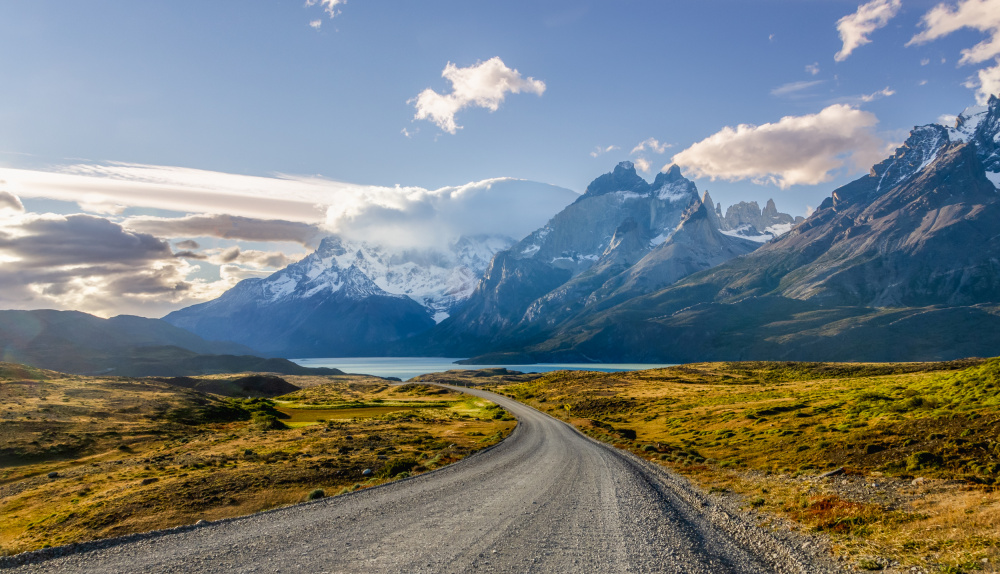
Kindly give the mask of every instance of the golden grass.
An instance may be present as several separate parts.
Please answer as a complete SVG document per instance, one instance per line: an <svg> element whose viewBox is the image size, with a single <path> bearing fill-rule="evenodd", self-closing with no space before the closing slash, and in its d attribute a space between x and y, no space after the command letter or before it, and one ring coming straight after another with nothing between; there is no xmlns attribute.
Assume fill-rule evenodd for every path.
<svg viewBox="0 0 1000 574"><path fill-rule="evenodd" d="M999 496L995 489L1000 477L1000 379L997 375L1000 361L928 364L709 363L630 373L552 373L530 382L500 385L495 389L568 421L588 434L680 471L711 491L736 493L747 508L798 522L800 527L829 534L838 553L863 566L895 564L888 571L904 571L914 566L929 572L995 571L1000 560ZM823 480L816 475L842 466L847 474Z"/></svg>
<svg viewBox="0 0 1000 574"><path fill-rule="evenodd" d="M503 439L516 423L489 402L452 392L389 386L382 379L337 377L325 385L315 384L281 399L284 405L304 404L311 408L280 407L295 428L263 431L255 420L227 420L233 401L146 380L50 376L45 381L24 379L19 376L0 380L0 451L5 468L0 469L0 553L9 554L44 547L243 515L304 500L309 492L321 488L327 495L367 487L448 464ZM333 412L351 415L346 419L318 420ZM382 406L391 399L409 406ZM373 469L372 477L362 477L363 469Z"/></svg>

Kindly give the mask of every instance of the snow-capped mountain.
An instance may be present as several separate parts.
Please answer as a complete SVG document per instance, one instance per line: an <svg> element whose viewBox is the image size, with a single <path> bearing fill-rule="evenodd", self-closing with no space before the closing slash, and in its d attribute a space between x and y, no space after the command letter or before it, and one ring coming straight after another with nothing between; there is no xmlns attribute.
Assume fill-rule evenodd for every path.
<svg viewBox="0 0 1000 574"><path fill-rule="evenodd" d="M461 238L446 250L395 251L385 247L331 236L324 239L313 253L266 278L244 280L215 300L178 310L164 317L166 321L212 340L238 341L261 352L285 356L341 356L359 353L370 354L373 347L423 331L443 319L470 296L494 253L512 245L513 239L494 235Z"/></svg>
<svg viewBox="0 0 1000 574"><path fill-rule="evenodd" d="M677 362L718 360L919 361L995 355L1000 345L1000 233L1000 101L994 96L986 107L966 109L953 127L934 124L915 127L906 142L864 176L834 190L806 220L751 253L727 261L661 289L634 296L611 307L589 306L533 339L492 341L494 347L517 352L519 360L557 361L584 358L613 362Z"/></svg>
<svg viewBox="0 0 1000 574"><path fill-rule="evenodd" d="M714 203L707 190L702 200L709 211L709 217L725 235L747 239L761 243L765 243L789 231L804 220L802 216L795 217L778 211L773 199L769 199L762 210L755 200L749 202L743 201L729 206L724 216L720 204Z"/></svg>
<svg viewBox="0 0 1000 574"><path fill-rule="evenodd" d="M594 179L583 195L540 228L507 250L497 253L469 301L456 314L429 333L427 352L474 352L499 340L530 336L537 331L551 328L589 306L596 307L621 297L644 293L757 248L760 244L723 235L704 209L695 184L682 176L677 165L657 175L652 185L637 174L631 161L618 164L613 171ZM643 278L628 273L641 267Z"/></svg>

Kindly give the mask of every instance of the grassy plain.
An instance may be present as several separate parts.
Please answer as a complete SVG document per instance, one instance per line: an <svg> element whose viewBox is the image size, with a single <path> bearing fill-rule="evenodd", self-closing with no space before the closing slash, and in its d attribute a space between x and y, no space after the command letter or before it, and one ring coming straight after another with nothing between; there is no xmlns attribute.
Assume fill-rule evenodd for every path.
<svg viewBox="0 0 1000 574"><path fill-rule="evenodd" d="M516 424L506 412L490 402L423 384L392 386L382 379L360 376L284 376L300 390L275 398L234 398L202 393L157 380L74 376L0 363L0 554L11 554L32 549L230 517L367 487L440 467L501 440ZM235 375L215 376L214 385Z"/></svg>
<svg viewBox="0 0 1000 574"><path fill-rule="evenodd" d="M555 372L527 382L500 382L494 389L570 422L586 433L681 472L712 491L735 498L771 526L809 529L829 534L836 554L857 568L884 571L951 572L998 571L1000 559L1000 359L932 363L874 364L768 363L706 363L630 373Z"/></svg>

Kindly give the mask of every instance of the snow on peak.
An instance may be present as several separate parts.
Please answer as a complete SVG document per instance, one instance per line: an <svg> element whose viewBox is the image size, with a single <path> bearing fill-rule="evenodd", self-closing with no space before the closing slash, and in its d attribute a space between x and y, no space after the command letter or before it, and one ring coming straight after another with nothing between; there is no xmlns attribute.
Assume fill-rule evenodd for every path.
<svg viewBox="0 0 1000 574"><path fill-rule="evenodd" d="M335 237L326 238L312 254L265 279L264 288L271 301L288 298L309 298L343 291L343 296L354 299L377 295L409 297L424 306L437 321L443 320L455 306L471 296L480 277L496 253L509 247L515 242L507 237L492 235L461 237L446 251L422 251L400 252L377 245Z"/></svg>

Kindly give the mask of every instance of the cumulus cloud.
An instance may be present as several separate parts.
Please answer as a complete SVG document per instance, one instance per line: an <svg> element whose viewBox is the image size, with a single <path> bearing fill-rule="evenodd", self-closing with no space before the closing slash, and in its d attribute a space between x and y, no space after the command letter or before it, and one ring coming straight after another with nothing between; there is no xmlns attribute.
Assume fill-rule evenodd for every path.
<svg viewBox="0 0 1000 574"><path fill-rule="evenodd" d="M332 202L327 214L327 229L345 236L391 247L418 249L442 248L464 235L502 235L519 239L543 225L549 218L578 197L576 193L549 185L508 178L498 178L430 191L419 188L368 188L365 199L352 204Z"/></svg>
<svg viewBox="0 0 1000 574"><path fill-rule="evenodd" d="M321 29L322 24L322 20L318 19L309 22L309 26L317 30Z"/></svg>
<svg viewBox="0 0 1000 574"><path fill-rule="evenodd" d="M643 172L650 172L651 165L649 161L642 157L637 157L633 162L634 166L638 169Z"/></svg>
<svg viewBox="0 0 1000 574"><path fill-rule="evenodd" d="M672 162L692 171L695 176L733 181L748 180L761 184L774 183L783 189L795 184L816 184L831 180L833 171L842 168L848 160L856 167L868 166L881 158L885 144L871 131L878 121L875 115L844 104L834 104L816 114L784 117L777 122L757 126L742 124L734 128L728 127L675 155Z"/></svg>
<svg viewBox="0 0 1000 574"><path fill-rule="evenodd" d="M266 220L229 215L207 214L174 218L147 216L136 216L125 219L122 224L127 228L167 238L188 237L213 237L237 240L273 242L291 242L314 247L324 233L320 226L297 222L278 220Z"/></svg>
<svg viewBox="0 0 1000 574"><path fill-rule="evenodd" d="M659 142L657 139L651 137L639 143L632 149L631 154L639 153L648 150L655 153L660 154L664 153L668 148L672 147L672 144L664 143Z"/></svg>
<svg viewBox="0 0 1000 574"><path fill-rule="evenodd" d="M794 96L799 95L799 93L824 83L826 80L813 80L811 81L800 81L783 84L771 90L771 95L782 97Z"/></svg>
<svg viewBox="0 0 1000 574"><path fill-rule="evenodd" d="M518 70L507 67L499 57L495 57L465 68L460 68L449 61L441 75L452 84L452 92L447 94L439 94L430 88L425 89L415 98L408 101L416 106L415 120L430 120L446 132L453 134L460 128L455 121L455 114L466 107L475 106L496 112L508 93L533 93L541 96L546 88L545 82L529 77L524 79Z"/></svg>
<svg viewBox="0 0 1000 574"><path fill-rule="evenodd" d="M834 57L836 61L843 61L857 48L872 41L867 37L874 31L883 27L897 14L901 7L901 0L873 0L867 3L860 5L855 13L842 17L837 23L837 29L843 44L841 49Z"/></svg>
<svg viewBox="0 0 1000 574"><path fill-rule="evenodd" d="M965 86L976 89L976 96L977 102L981 105L987 104L990 96L1000 94L1000 58L997 58L995 65L978 71L976 80L967 83Z"/></svg>
<svg viewBox="0 0 1000 574"><path fill-rule="evenodd" d="M7 212L13 212L20 213L24 212L24 207L19 197L9 192L0 190L0 213Z"/></svg>
<svg viewBox="0 0 1000 574"><path fill-rule="evenodd" d="M820 67L817 61L816 63L805 65L805 71L810 74L814 76L819 74L820 70Z"/></svg>
<svg viewBox="0 0 1000 574"><path fill-rule="evenodd" d="M341 12L336 8L341 5L346 4L346 0L306 0L305 4L308 8L319 4L326 11L331 19Z"/></svg>
<svg viewBox="0 0 1000 574"><path fill-rule="evenodd" d="M594 150L590 152L591 157L596 158L606 153L620 149L618 146L612 145L604 147L600 146L596 146Z"/></svg>

